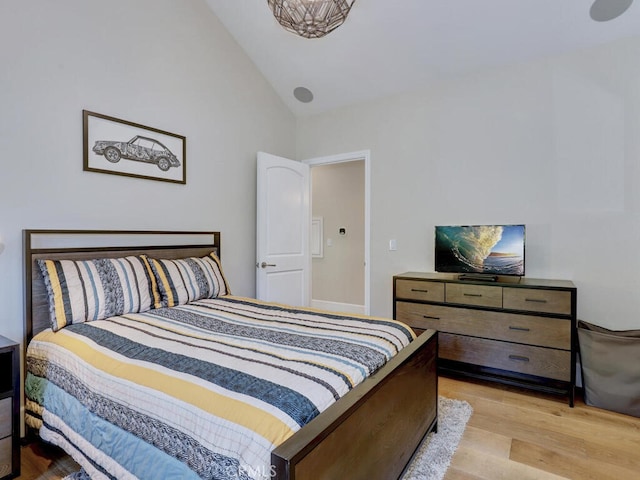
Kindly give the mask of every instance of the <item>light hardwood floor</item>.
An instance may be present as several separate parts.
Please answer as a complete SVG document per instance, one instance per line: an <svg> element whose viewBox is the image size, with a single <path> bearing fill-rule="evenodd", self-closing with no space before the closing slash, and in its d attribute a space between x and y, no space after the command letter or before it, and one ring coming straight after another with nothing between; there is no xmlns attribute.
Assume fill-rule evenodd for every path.
<svg viewBox="0 0 640 480"><path fill-rule="evenodd" d="M622 480L640 478L640 419L588 406L578 397L575 408L569 408L566 399L527 392L520 390L477 382L464 381L441 377L439 381L439 395L469 401L474 411L444 480L537 480L556 479L605 480L609 479ZM19 480L57 480L73 469L74 463L56 450L36 443L22 448L22 474Z"/></svg>
<svg viewBox="0 0 640 480"><path fill-rule="evenodd" d="M21 456L21 475L16 479L21 480L58 480L78 470L79 466L67 455L61 450L55 447L36 441L22 447Z"/></svg>
<svg viewBox="0 0 640 480"><path fill-rule="evenodd" d="M528 393L505 387L496 387L481 383L440 378L439 395L468 401L474 410L447 474L444 480L529 480L538 479L623 480L640 478L640 418L620 414L588 406L579 398L572 409L563 398Z"/></svg>

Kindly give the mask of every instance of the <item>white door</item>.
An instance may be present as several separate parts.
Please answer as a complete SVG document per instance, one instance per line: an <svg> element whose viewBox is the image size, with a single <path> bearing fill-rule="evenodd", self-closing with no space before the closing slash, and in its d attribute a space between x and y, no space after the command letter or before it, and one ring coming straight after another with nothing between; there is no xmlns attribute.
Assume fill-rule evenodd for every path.
<svg viewBox="0 0 640 480"><path fill-rule="evenodd" d="M311 264L309 231L310 233L310 173L308 165L295 161L260 152L257 154L257 224L256 295L258 299L277 302L297 306L309 306L310 272Z"/></svg>

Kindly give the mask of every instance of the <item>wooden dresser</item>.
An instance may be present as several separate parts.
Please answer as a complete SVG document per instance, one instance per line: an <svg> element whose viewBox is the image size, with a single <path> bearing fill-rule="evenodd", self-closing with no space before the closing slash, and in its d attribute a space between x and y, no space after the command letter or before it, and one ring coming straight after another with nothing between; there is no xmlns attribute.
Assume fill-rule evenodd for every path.
<svg viewBox="0 0 640 480"><path fill-rule="evenodd" d="M394 318L410 325L418 334L427 329L439 330L438 372L485 379L555 394L568 396L570 406L574 403L576 351L576 301L577 291L572 281L533 279L522 277L500 277L496 283L477 280L460 280L457 275L409 272L394 276Z"/></svg>

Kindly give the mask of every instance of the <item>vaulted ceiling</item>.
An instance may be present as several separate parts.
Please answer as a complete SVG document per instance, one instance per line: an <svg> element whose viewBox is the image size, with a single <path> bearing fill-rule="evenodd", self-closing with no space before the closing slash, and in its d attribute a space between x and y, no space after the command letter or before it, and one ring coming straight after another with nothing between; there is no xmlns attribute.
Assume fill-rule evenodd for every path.
<svg viewBox="0 0 640 480"><path fill-rule="evenodd" d="M525 61L577 50L640 34L640 1L633 4L625 13L610 21L594 21L590 16L591 0L356 0L349 16L341 27L321 39L304 39L286 31L276 22L265 0L204 0L245 51L295 115L311 115L354 103L366 101L409 90L471 71ZM315 96L311 103L302 103L293 96L295 87L307 87ZM606 8L613 8L631 0L596 0Z"/></svg>

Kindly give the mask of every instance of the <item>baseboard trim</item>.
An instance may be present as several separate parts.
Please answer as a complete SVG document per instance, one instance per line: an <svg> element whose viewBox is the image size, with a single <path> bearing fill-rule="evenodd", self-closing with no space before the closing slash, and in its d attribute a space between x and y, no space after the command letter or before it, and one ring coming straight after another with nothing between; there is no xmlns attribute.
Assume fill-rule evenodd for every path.
<svg viewBox="0 0 640 480"><path fill-rule="evenodd" d="M336 312L365 315L365 305L352 304L336 302L321 300L311 299L311 305L313 308L331 311Z"/></svg>

